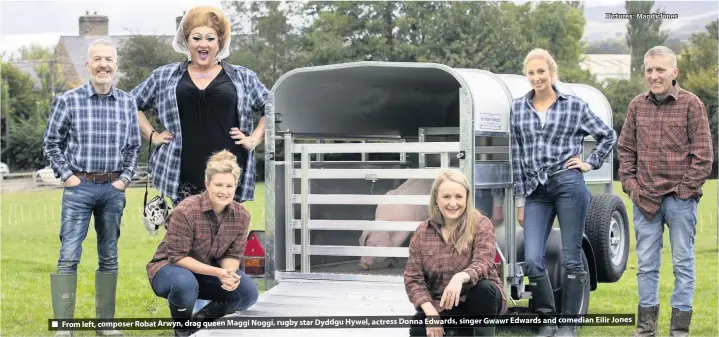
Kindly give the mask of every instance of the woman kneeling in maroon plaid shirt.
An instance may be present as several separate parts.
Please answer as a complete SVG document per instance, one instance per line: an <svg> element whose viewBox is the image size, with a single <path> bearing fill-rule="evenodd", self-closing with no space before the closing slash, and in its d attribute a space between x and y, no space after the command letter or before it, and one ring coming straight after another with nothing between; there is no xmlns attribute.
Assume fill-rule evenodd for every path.
<svg viewBox="0 0 719 337"><path fill-rule="evenodd" d="M426 317L434 317L444 319L453 316L457 324L463 318L497 315L506 311L507 301L498 272L494 265L495 251L495 229L490 220L474 208L472 192L465 176L459 170L447 170L439 175L432 186L429 210L430 218L418 226L409 246L409 259L404 273L405 287L409 298L417 310L414 319L424 322ZM410 326L410 336L430 336L443 337L445 327L449 335L490 336L494 335L494 327L472 327L468 325L446 324L436 327L423 324Z"/></svg>
<svg viewBox="0 0 719 337"><path fill-rule="evenodd" d="M213 320L233 312L247 309L256 302L258 295L257 287L251 278L239 270L240 260L247 242L247 235L250 223L250 214L241 204L233 200L237 184L241 176L241 170L234 155L228 151L224 150L215 154L208 160L205 172L205 191L200 194L188 197L178 204L170 218L165 236L147 267L148 276L153 290L156 295L167 299L171 315L174 320L184 322L188 320L199 322ZM213 301L193 316L192 310L197 298ZM175 329L175 336L186 336L196 331L196 329Z"/></svg>

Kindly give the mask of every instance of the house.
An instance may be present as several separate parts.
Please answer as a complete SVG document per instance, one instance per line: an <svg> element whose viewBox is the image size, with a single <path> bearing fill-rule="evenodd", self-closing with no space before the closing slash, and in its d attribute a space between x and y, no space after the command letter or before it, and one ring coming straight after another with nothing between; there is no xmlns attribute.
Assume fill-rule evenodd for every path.
<svg viewBox="0 0 719 337"><path fill-rule="evenodd" d="M79 17L79 36L61 36L54 50L54 58L58 65L62 66L63 75L71 87L77 86L89 80L89 75L86 69L87 51L90 45L94 40L101 39L107 39L114 43L117 48L121 49L124 42L130 38L130 35L109 35L109 19L107 16L99 15L95 11L92 15L87 11L84 16ZM162 35L170 45L175 35ZM122 71L118 71L115 81L116 84L119 77L122 77ZM176 18L175 27L178 25L182 18L181 16Z"/></svg>
<svg viewBox="0 0 719 337"><path fill-rule="evenodd" d="M580 67L585 70L589 70L592 74L596 76L597 80L601 83L610 78L619 79L629 79L631 74L631 54L587 54L584 61L580 63Z"/></svg>
<svg viewBox="0 0 719 337"><path fill-rule="evenodd" d="M33 87L36 91L42 89L42 81L38 74L36 67L43 64L48 63L45 61L21 60L17 61L11 61L12 66L22 72L29 76L33 83Z"/></svg>

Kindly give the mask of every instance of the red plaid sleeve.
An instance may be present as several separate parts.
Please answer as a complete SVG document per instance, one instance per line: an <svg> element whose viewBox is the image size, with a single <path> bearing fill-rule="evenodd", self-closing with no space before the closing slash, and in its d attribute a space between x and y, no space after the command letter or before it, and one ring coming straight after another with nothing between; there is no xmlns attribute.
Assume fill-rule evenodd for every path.
<svg viewBox="0 0 719 337"><path fill-rule="evenodd" d="M165 238L167 245L167 249L168 261L173 264L188 256L191 250L194 236L193 230L185 214L176 210L171 216L168 225L168 229L166 233Z"/></svg>
<svg viewBox="0 0 719 337"><path fill-rule="evenodd" d="M618 151L619 167L618 172L623 191L628 195L639 185L636 178L637 164L636 111L635 99L628 105L627 114L617 144Z"/></svg>
<svg viewBox="0 0 719 337"><path fill-rule="evenodd" d="M422 224L411 240L409 247L409 256L404 273L404 280L406 292L411 303L418 309L423 303L432 302L432 299L430 293L424 280L422 257L420 249L423 225Z"/></svg>
<svg viewBox="0 0 719 337"><path fill-rule="evenodd" d="M223 255L221 259L230 258L240 261L242 257L247 244L247 236L249 229L250 224L251 216L245 209L235 210L236 218L232 220L234 220L236 225L239 229L238 235L227 250Z"/></svg>
<svg viewBox="0 0 719 337"><path fill-rule="evenodd" d="M689 105L688 114L688 121L689 153L691 160L681 183L683 187L689 189L691 193L701 188L707 178L711 173L713 154L712 141L708 119L708 115L703 103L697 98L693 103Z"/></svg>
<svg viewBox="0 0 719 337"><path fill-rule="evenodd" d="M490 220L485 216L477 214L478 219L476 221L475 234L472 255L472 263L464 270L470 277L469 285L475 286L480 279L488 278L489 270L492 266L496 252L495 247L495 230Z"/></svg>

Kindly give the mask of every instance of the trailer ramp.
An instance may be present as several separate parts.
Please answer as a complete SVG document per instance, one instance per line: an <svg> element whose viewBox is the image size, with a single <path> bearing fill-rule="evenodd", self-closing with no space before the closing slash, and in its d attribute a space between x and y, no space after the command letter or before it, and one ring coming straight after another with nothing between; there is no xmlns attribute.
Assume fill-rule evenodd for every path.
<svg viewBox="0 0 719 337"><path fill-rule="evenodd" d="M381 318L378 316L412 316L415 311L406 294L400 277L397 282L387 281L370 282L290 279L284 280L260 296L256 304L247 310L226 316L219 320L228 320L234 317L307 317L312 320L316 318L346 316L364 316ZM382 337L409 336L409 327L397 328L321 328L303 329L299 328L285 329L218 329L202 329L193 336L241 336L245 337L310 336L365 336Z"/></svg>

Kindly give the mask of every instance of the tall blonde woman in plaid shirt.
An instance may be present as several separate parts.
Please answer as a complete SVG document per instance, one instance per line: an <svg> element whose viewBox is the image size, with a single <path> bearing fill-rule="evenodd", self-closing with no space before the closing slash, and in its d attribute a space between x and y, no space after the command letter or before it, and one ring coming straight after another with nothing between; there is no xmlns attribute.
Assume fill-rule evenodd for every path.
<svg viewBox="0 0 719 337"><path fill-rule="evenodd" d="M258 295L258 290L253 280L239 269L240 263L247 241L247 235L250 224L250 214L242 205L233 199L238 180L242 172L236 161L236 157L228 151L224 150L210 157L205 172L205 185L206 189L203 193L188 197L177 206L170 218L167 231L156 252L146 267L151 286L156 295L167 299L172 318L181 321L189 320L198 321L213 320L235 311L245 310L256 302ZM213 301L193 316L192 309L198 298ZM175 329L175 336L186 336L194 332L194 329Z"/></svg>
<svg viewBox="0 0 719 337"><path fill-rule="evenodd" d="M559 221L562 246L563 266L567 274L562 282L562 314L579 315L581 295L589 280L581 258L581 245L584 232L584 226L590 200L590 194L582 173L601 168L617 140L614 130L591 111L587 103L576 97L560 91L556 85L558 71L556 62L546 50L534 49L525 57L524 71L533 88L526 95L513 101L510 116L514 185L514 192L517 203L517 217L520 224L524 226L525 266L532 290L532 295L537 313L551 315L557 314L552 287L544 264L546 243L556 216ZM540 327L539 336L571 336L576 333L574 326L563 326L558 331L556 324ZM589 134L598 142L596 147L583 162L580 156L584 148L583 139Z"/></svg>
<svg viewBox="0 0 719 337"><path fill-rule="evenodd" d="M494 226L488 218L475 209L471 189L465 176L459 170L448 170L442 172L434 182L431 190L429 209L430 218L419 225L410 243L409 250L409 257L404 274L405 287L410 301L417 310L414 319L424 321L426 317L445 318L454 317L457 322L463 317L498 315L507 310L507 301L498 272L493 262L496 254ZM446 329L447 335L463 336L494 336L494 327L478 327L449 325L435 326L422 324L410 326L410 336L443 337Z"/></svg>

